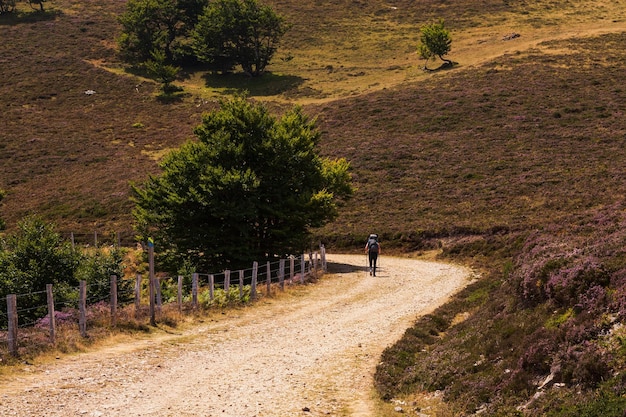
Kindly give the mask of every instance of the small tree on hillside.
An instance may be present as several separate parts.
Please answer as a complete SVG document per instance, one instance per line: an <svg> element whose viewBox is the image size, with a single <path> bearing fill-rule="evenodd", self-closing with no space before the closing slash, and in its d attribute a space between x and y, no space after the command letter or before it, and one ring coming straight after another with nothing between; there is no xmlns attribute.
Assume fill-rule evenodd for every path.
<svg viewBox="0 0 626 417"><path fill-rule="evenodd" d="M230 71L239 63L245 73L252 76L262 75L277 49L280 38L284 35L288 28L283 17L274 12L271 7L262 5L255 0L217 0L210 3L199 20L193 34L194 40L194 48L198 59L210 65L214 71L226 72Z"/></svg>
<svg viewBox="0 0 626 417"><path fill-rule="evenodd" d="M336 216L338 205L352 194L347 162L342 159L333 161L321 158L315 150L321 134L297 106L278 120L271 116L263 105L250 103L244 96L221 103L221 109L205 116L202 124L194 130L198 141L190 141L164 158L161 175L150 177L142 186L133 186L134 214L138 231L143 238L153 237L158 258L168 269L175 271L186 261L204 271L247 266L253 261L301 252L312 228L324 225Z"/></svg>
<svg viewBox="0 0 626 417"><path fill-rule="evenodd" d="M181 68L170 65L165 62L165 52L155 50L152 53L152 59L147 61L144 65L149 75L161 83L161 89L164 95L168 95L180 89L172 84L176 79Z"/></svg>
<svg viewBox="0 0 626 417"><path fill-rule="evenodd" d="M452 41L450 36L450 32L445 28L444 20L440 19L438 22L430 23L420 28L420 42L418 45L418 51L421 58L425 59L424 69L428 70L427 65L428 61L438 56L444 63L444 65L449 66L453 65L452 61L443 57L451 50L451 45Z"/></svg>

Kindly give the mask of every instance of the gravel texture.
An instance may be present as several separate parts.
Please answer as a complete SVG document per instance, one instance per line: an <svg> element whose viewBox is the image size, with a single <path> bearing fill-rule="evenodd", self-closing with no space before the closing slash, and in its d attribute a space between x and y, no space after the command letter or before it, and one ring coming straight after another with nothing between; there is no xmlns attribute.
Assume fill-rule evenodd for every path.
<svg viewBox="0 0 626 417"><path fill-rule="evenodd" d="M52 363L31 365L0 381L0 416L126 416L214 416L231 417L352 416L368 417L376 415L373 388L373 374L383 349L396 341L418 316L433 310L470 281L471 271L454 265L382 256L378 277L367 275L365 255L338 255L328 254L329 273L316 283L292 290L279 297L265 297L252 306L213 314L202 323L178 334L167 334L115 345L87 353L62 357Z"/></svg>

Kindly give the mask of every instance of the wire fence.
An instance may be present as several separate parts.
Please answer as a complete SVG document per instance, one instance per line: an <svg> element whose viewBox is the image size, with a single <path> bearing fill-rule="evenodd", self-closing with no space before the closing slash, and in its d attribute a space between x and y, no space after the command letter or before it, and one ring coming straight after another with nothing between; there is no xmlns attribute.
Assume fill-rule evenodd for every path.
<svg viewBox="0 0 626 417"><path fill-rule="evenodd" d="M113 246L114 247L133 247L138 244L135 232L128 230L124 231L100 231L86 232L64 231L59 232L59 233L63 239L69 242L74 246L91 247Z"/></svg>
<svg viewBox="0 0 626 417"><path fill-rule="evenodd" d="M305 254L272 262L259 263L255 262L251 268L231 271L227 270L216 273L195 273L190 276L177 276L155 275L152 279L144 280L142 275L138 274L135 280L112 276L110 281L91 282L88 286L84 280L78 288L62 288L56 293L50 284L46 290L31 293L7 295L6 304L0 301L0 343L5 341L11 354L17 357L20 340L17 328L37 327L50 329L50 342L55 344L55 331L56 321L67 323L78 323L82 335L86 337L87 314L90 308L110 309L111 323L115 327L117 309L135 303L137 318L141 310L145 311L146 297L150 308L151 321L164 304L178 303L178 308L182 311L184 302L194 310L198 309L200 292L210 304L220 289L229 298L230 292L239 293L240 298L244 298L244 293L251 298L255 298L259 286L264 284L269 294L273 285L283 289L285 284L304 283L308 278L326 270L325 248L321 245L320 252L310 253L307 260ZM59 300L53 301L60 294Z"/></svg>

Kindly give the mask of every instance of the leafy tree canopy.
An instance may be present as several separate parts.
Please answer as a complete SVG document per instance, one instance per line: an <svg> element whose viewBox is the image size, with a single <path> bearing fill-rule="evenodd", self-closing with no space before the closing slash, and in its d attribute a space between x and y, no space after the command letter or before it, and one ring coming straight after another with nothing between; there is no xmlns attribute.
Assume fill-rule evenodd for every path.
<svg viewBox="0 0 626 417"><path fill-rule="evenodd" d="M154 62L154 53L162 53L165 59L162 64L182 64L201 61L209 65L210 69L217 72L230 72L239 64L246 74L253 76L262 75L275 53L280 39L288 29L283 17L274 12L271 7L262 5L255 0L128 0L126 12L119 18L123 31L118 39L121 57L133 65L139 66L147 62Z"/></svg>
<svg viewBox="0 0 626 417"><path fill-rule="evenodd" d="M77 253L72 250L71 244L64 242L59 234L55 232L53 226L36 217L29 217L19 223L17 232L9 236L2 242L3 264L0 268L0 274L6 281L11 282L11 290L18 293L45 290L45 284L54 284L65 283L76 286L78 282L74 280L74 273L78 266L80 258ZM18 275L12 277L6 274L11 271Z"/></svg>
<svg viewBox="0 0 626 417"><path fill-rule="evenodd" d="M192 53L187 41L190 33L196 24L198 18L208 3L208 0L128 0L126 12L120 16L119 21L122 26L122 33L118 39L121 57L132 64L140 64L151 59L153 51L160 51L164 53L168 62L183 61L189 58Z"/></svg>
<svg viewBox="0 0 626 417"><path fill-rule="evenodd" d="M251 261L300 252L305 246L310 228L322 226L336 217L338 205L353 194L348 163L343 159L331 161L320 157L315 150L321 136L314 123L305 116L299 107L295 107L279 119L272 117L263 105L249 102L245 97L240 96L221 103L221 109L204 116L202 124L195 129L196 141L190 141L164 158L161 164L162 174L150 177L140 186L133 185L134 215L138 230L143 237L154 237L156 250L160 260L173 270L187 260L203 270L249 266Z"/></svg>
<svg viewBox="0 0 626 417"><path fill-rule="evenodd" d="M445 28L445 24L443 19L438 20L440 21L424 25L420 30L420 40L418 46L418 51L421 57L426 60L424 67L426 70L427 61L436 57L438 57L448 65L453 65L452 61L444 58L450 51L452 42L449 30Z"/></svg>
<svg viewBox="0 0 626 417"><path fill-rule="evenodd" d="M179 89L172 84L176 79L181 68L166 64L166 60L165 53L157 50L152 52L152 59L145 62L144 66L148 73L156 80L161 83L161 87L163 94L167 95Z"/></svg>
<svg viewBox="0 0 626 417"><path fill-rule="evenodd" d="M78 284L74 277L74 273L77 269L80 261L80 255L73 251L71 245L63 242L59 234L54 231L52 226L35 217L24 219L18 226L18 231L1 242L0 255L0 297L9 294L23 294L19 301L21 309L26 310L19 315L22 320L33 320L44 316L47 312L45 294L46 284L54 284L56 302L60 305L69 299L72 288ZM0 325L5 325L4 319L0 316Z"/></svg>
<svg viewBox="0 0 626 417"><path fill-rule="evenodd" d="M14 12L16 8L16 0L0 0L0 15L9 14Z"/></svg>
<svg viewBox="0 0 626 417"><path fill-rule="evenodd" d="M271 7L262 5L255 0L217 0L210 3L200 18L194 32L194 49L199 59L209 64L214 71L229 72L239 63L245 73L254 76L261 76L277 49L280 38L285 34L288 28L283 17L274 12Z"/></svg>

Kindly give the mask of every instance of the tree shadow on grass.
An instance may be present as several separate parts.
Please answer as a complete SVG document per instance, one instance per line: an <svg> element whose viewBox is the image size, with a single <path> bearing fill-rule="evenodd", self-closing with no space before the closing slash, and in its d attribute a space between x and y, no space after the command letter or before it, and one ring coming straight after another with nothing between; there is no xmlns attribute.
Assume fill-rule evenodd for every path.
<svg viewBox="0 0 626 417"><path fill-rule="evenodd" d="M34 23L42 21L50 21L55 19L64 13L60 10L46 10L42 11L38 10L34 10L30 11L16 11L12 13L0 14L0 25L9 26L27 23Z"/></svg>
<svg viewBox="0 0 626 417"><path fill-rule="evenodd" d="M457 62L452 61L448 62L447 61L442 63L439 67L430 69L432 68L423 67L424 71L429 72L436 72L448 70L452 69L460 64Z"/></svg>
<svg viewBox="0 0 626 417"><path fill-rule="evenodd" d="M179 103L183 101L186 97L190 97L191 95L182 91L170 93L161 93L156 96L157 101L163 104L170 104Z"/></svg>
<svg viewBox="0 0 626 417"><path fill-rule="evenodd" d="M223 75L207 73L203 77L205 81L206 87L222 90L224 94L230 94L247 91L250 96L272 96L284 93L298 88L304 81L302 77L287 75L278 75L270 72L267 72L259 77L251 77L242 73L228 74Z"/></svg>

